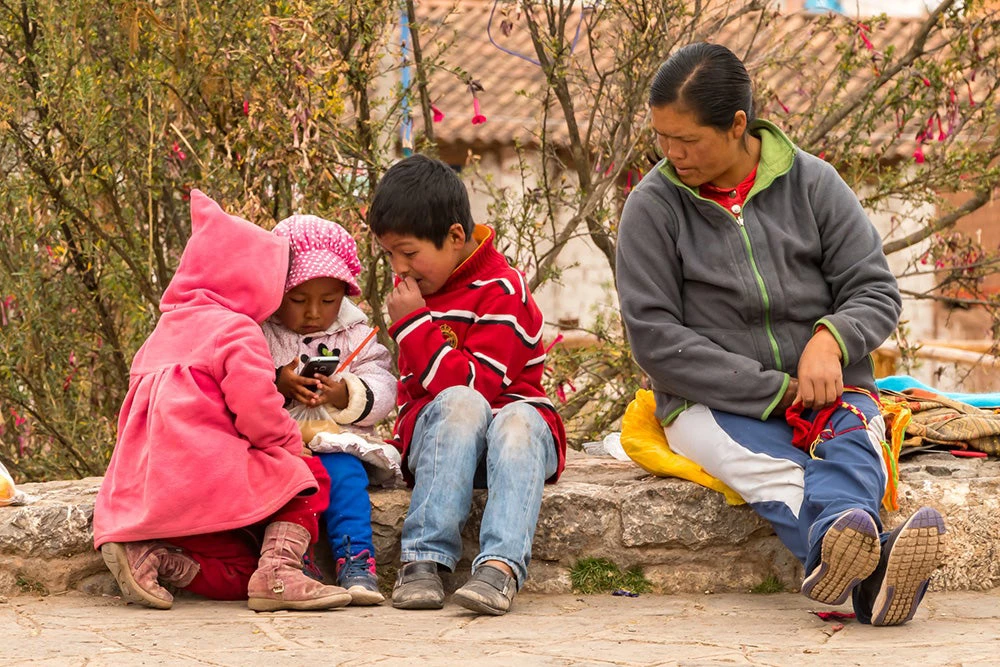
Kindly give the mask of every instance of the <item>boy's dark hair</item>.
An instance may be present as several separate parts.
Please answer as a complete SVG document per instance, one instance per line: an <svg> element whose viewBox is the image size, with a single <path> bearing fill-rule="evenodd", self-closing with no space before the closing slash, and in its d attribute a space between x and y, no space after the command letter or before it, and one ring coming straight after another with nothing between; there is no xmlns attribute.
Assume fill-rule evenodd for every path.
<svg viewBox="0 0 1000 667"><path fill-rule="evenodd" d="M377 185L367 216L368 223L376 237L388 233L404 234L431 241L437 248L441 248L452 225L457 223L462 225L467 238L471 238L474 225L467 190L455 171L444 162L419 154L415 154L400 161L387 170Z"/></svg>
<svg viewBox="0 0 1000 667"><path fill-rule="evenodd" d="M748 123L755 119L751 79L744 65L733 52L721 45L705 43L692 43L681 48L668 58L657 71L652 82L648 102L651 107L661 107L678 102L689 109L702 125L709 126L724 131L732 127L735 114L738 110L745 111Z"/></svg>

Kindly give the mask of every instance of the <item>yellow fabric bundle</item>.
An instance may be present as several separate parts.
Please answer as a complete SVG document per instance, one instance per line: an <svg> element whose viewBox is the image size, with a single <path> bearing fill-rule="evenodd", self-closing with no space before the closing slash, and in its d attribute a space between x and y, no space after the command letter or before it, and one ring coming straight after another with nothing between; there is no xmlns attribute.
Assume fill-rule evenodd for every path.
<svg viewBox="0 0 1000 667"><path fill-rule="evenodd" d="M717 479L707 473L693 461L675 453L670 449L663 428L655 416L655 400L650 390L638 390L634 399L627 407L622 420L621 443L624 450L633 461L650 473L659 476L672 476L688 480L724 494L727 503L731 505L744 504L744 500L734 491Z"/></svg>

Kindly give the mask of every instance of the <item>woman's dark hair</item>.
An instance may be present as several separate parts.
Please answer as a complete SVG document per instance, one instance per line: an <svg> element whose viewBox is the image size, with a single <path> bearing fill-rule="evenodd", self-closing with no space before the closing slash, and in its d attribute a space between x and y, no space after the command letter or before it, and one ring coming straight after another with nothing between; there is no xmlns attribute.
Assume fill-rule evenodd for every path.
<svg viewBox="0 0 1000 667"><path fill-rule="evenodd" d="M369 226L376 236L391 232L431 241L437 248L441 248L453 223L461 224L468 238L472 234L474 226L467 189L453 168L439 160L419 154L415 154L400 161L388 169L376 187L367 216Z"/></svg>
<svg viewBox="0 0 1000 667"><path fill-rule="evenodd" d="M746 114L748 123L754 120L753 96L751 80L744 65L737 56L724 46L706 43L692 43L681 48L668 58L659 68L654 77L650 88L649 103L650 107L660 107L677 102L695 114L700 124L722 130L727 130L732 126L735 113L742 109Z"/></svg>

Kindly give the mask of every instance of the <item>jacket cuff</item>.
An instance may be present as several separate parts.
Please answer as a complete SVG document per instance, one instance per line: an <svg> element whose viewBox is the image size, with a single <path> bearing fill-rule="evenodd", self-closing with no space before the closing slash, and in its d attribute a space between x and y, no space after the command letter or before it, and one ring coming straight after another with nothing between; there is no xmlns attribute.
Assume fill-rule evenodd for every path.
<svg viewBox="0 0 1000 667"><path fill-rule="evenodd" d="M351 373L346 372L341 374L341 378L345 381L348 391L348 405L343 409L333 415L334 421L340 424L353 424L367 416L371 409L373 401L373 394L364 382L357 376Z"/></svg>
<svg viewBox="0 0 1000 667"><path fill-rule="evenodd" d="M812 333L814 334L823 327L834 337L840 348L842 356L842 367L847 367L850 363L849 354L845 342L837 329L829 319L824 317L817 321L814 326Z"/></svg>

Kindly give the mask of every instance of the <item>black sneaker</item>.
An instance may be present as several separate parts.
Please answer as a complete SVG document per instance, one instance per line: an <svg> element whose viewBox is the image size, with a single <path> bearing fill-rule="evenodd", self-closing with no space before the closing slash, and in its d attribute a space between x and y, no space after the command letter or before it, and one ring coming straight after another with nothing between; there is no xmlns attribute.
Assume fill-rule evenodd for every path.
<svg viewBox="0 0 1000 667"><path fill-rule="evenodd" d="M882 626L900 625L912 619L927 589L931 574L942 562L946 529L943 518L938 511L930 507L922 507L892 532L885 546L880 567L884 566L884 573L872 606L871 625Z"/></svg>
<svg viewBox="0 0 1000 667"><path fill-rule="evenodd" d="M336 563L336 573L337 585L347 590L351 595L351 604L361 606L375 605L384 601L384 595L379 591L375 560L367 549L351 557L338 559Z"/></svg>

